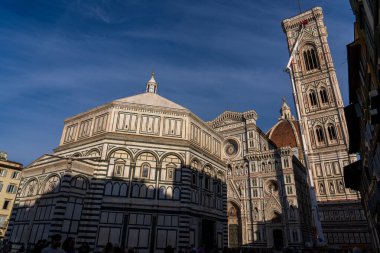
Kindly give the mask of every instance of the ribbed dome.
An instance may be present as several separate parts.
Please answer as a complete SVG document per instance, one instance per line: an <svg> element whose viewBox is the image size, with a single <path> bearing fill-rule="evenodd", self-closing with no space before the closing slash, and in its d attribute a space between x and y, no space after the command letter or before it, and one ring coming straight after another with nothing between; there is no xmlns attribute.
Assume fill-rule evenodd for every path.
<svg viewBox="0 0 380 253"><path fill-rule="evenodd" d="M301 135L299 125L297 121L293 119L280 119L279 122L268 131L267 136L274 142L277 147L284 147L289 146L293 148L295 147L300 148L301 146Z"/></svg>
<svg viewBox="0 0 380 253"><path fill-rule="evenodd" d="M299 123L294 118L291 114L291 111L284 98L283 99L283 103L280 112L281 115L278 122L267 132L267 136L274 142L277 147L284 147L289 146L293 148L297 147L297 148L301 149L302 145L301 135Z"/></svg>

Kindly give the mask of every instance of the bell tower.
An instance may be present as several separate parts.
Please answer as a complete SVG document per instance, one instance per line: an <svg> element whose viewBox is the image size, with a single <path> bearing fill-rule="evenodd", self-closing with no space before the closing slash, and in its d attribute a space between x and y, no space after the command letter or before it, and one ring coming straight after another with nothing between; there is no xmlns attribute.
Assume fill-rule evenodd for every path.
<svg viewBox="0 0 380 253"><path fill-rule="evenodd" d="M348 154L348 135L344 111L344 107L327 39L328 33L323 21L323 12L319 6L289 19L285 19L282 24L287 39L290 57L286 70L290 75L292 83L293 95L301 132L306 163L309 170L311 185L314 189L319 209L324 236L329 245L338 243L338 238L335 242L334 236L340 233L344 233L353 228L352 220L346 215L350 212L361 212L360 198L358 193L345 187L344 182L343 167L354 161L356 157ZM334 225L328 221L335 221L340 218L339 225ZM366 232L363 222L363 227L355 227L361 231ZM334 217L341 214L341 218ZM353 237L351 241L358 241ZM359 214L357 219L362 220ZM345 208L342 214L339 212ZM346 243L350 243L349 238Z"/></svg>
<svg viewBox="0 0 380 253"><path fill-rule="evenodd" d="M345 189L343 177L343 167L353 161L354 157L348 156L348 136L344 112L344 107L327 39L327 31L323 21L322 8L314 8L309 11L292 18L283 21L283 27L288 39L288 45L291 54L290 71L293 84L293 94L297 109L299 119L305 141L305 146L316 191L317 201L325 201L345 199L357 199L357 193Z"/></svg>

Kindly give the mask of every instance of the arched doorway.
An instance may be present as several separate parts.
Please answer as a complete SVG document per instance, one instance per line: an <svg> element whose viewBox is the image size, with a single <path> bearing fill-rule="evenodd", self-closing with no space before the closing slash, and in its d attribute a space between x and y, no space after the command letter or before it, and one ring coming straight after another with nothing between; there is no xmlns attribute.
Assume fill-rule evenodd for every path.
<svg viewBox="0 0 380 253"><path fill-rule="evenodd" d="M241 246L241 239L242 235L241 230L241 214L240 209L235 203L229 202L228 205L228 244L229 248L236 248Z"/></svg>

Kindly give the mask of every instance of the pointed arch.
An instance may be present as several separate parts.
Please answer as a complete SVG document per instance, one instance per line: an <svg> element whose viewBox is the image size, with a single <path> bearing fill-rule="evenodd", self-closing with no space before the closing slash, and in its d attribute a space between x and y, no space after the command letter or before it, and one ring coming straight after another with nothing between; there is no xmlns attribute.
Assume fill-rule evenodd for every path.
<svg viewBox="0 0 380 253"><path fill-rule="evenodd" d="M328 97L328 93L325 87L321 87L319 90L319 94L320 98L322 104L327 104L329 101Z"/></svg>
<svg viewBox="0 0 380 253"><path fill-rule="evenodd" d="M334 141L337 140L337 135L335 127L332 123L328 123L330 124L327 124L327 131L330 141Z"/></svg>
<svg viewBox="0 0 380 253"><path fill-rule="evenodd" d="M316 107L318 105L318 101L316 93L314 89L310 89L308 92L309 104L310 102L311 107Z"/></svg>
<svg viewBox="0 0 380 253"><path fill-rule="evenodd" d="M325 137L323 129L320 125L318 125L315 127L316 139L317 143L324 143L325 141Z"/></svg>
<svg viewBox="0 0 380 253"><path fill-rule="evenodd" d="M303 62L304 70L308 72L309 71L315 70L320 68L319 58L317 52L317 50L313 43L309 42L306 42L301 48L300 52L301 52Z"/></svg>

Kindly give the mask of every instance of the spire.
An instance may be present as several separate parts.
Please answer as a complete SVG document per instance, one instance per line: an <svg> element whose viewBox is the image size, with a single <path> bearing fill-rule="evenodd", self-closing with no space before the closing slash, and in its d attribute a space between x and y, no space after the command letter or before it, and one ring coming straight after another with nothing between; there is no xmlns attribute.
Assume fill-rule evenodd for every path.
<svg viewBox="0 0 380 253"><path fill-rule="evenodd" d="M280 110L281 117L279 118L282 119L292 119L291 111L290 108L286 102L286 100L284 96L282 99L283 103L282 101L282 106Z"/></svg>
<svg viewBox="0 0 380 253"><path fill-rule="evenodd" d="M147 83L146 92L149 93L157 93L157 84L154 77L155 75L154 71L152 71L150 80Z"/></svg>

